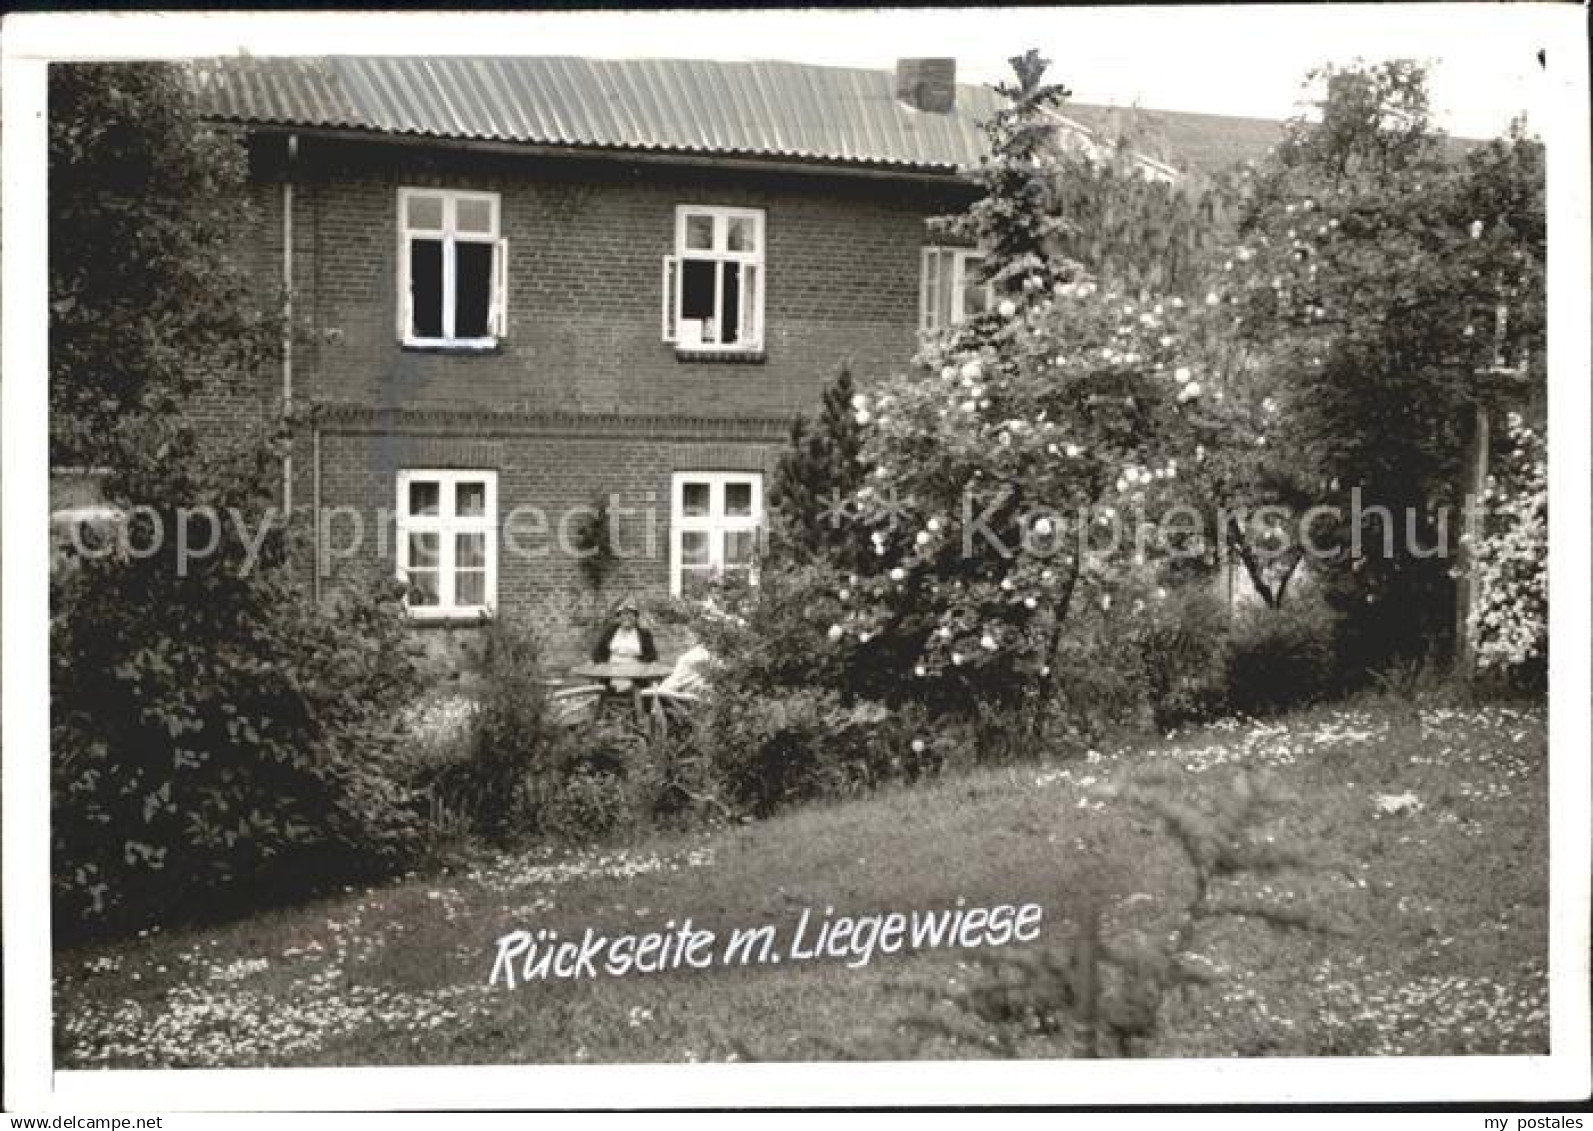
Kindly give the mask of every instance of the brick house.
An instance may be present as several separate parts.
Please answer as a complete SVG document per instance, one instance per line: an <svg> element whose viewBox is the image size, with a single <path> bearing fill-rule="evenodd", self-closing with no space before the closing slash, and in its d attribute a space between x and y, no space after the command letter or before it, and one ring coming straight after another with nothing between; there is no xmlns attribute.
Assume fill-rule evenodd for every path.
<svg viewBox="0 0 1593 1131"><path fill-rule="evenodd" d="M408 578L413 619L441 657L466 649L481 615L499 607L530 612L545 628L556 659L573 659L616 597L680 593L714 572L752 569L767 484L794 417L813 411L823 387L845 363L862 382L907 362L921 329L961 315L984 295L966 282L976 251L939 246L924 222L971 199L962 171L978 161L997 94L954 81L949 61L904 61L895 74L792 64L520 58L344 58L210 62L195 70L209 118L244 135L260 225L244 245L263 286L286 293L292 333L276 385L218 415L293 406L300 422L283 483L289 507L319 514L320 584L335 585L361 563ZM600 498L611 508L620 556L598 592L581 571L578 531ZM1163 115L1190 151L1239 144L1201 115ZM1058 130L1087 145L1107 110L1071 106ZM1239 123L1246 156L1270 145L1277 123ZM1177 176L1172 164L1144 156L1147 175Z"/></svg>

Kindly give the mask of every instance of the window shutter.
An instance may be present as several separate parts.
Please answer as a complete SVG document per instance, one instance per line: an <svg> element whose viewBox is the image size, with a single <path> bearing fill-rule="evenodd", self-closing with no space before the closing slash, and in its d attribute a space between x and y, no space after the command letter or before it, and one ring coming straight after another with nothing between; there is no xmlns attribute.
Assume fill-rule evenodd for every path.
<svg viewBox="0 0 1593 1131"><path fill-rule="evenodd" d="M503 338L507 336L508 272L508 239L500 238L494 246L491 311L489 318L489 331L494 337Z"/></svg>
<svg viewBox="0 0 1593 1131"><path fill-rule="evenodd" d="M664 256L662 274L662 306L661 317L663 341L674 343L677 338L678 310L678 276L677 259L674 255Z"/></svg>
<svg viewBox="0 0 1593 1131"><path fill-rule="evenodd" d="M934 331L937 327L938 298L940 287L940 256L937 248L927 247L922 250L921 261L920 306L920 330L926 332Z"/></svg>

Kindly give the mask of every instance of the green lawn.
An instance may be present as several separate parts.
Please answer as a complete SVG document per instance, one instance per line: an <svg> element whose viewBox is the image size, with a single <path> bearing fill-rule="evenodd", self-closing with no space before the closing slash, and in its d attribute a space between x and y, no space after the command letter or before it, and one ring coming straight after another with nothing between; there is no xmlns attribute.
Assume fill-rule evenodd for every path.
<svg viewBox="0 0 1593 1131"><path fill-rule="evenodd" d="M844 915L1034 902L1044 907L1037 947L1067 941L1087 891L1103 893L1108 937L1169 930L1190 874L1157 822L1100 794L1113 776L1154 766L1184 768L1182 792L1196 801L1240 766L1269 773L1284 797L1276 835L1309 845L1314 866L1250 884L1251 898L1306 905L1337 932L1301 932L1254 920L1218 920L1193 947L1218 980L1167 1003L1150 1055L1316 1055L1547 1052L1547 713L1515 707L1427 709L1377 704L1312 710L1268 723L1230 723L1093 754L1085 759L987 770L682 839L659 839L631 849L511 855L205 931L168 934L58 954L55 995L57 1068L815 1059L882 1048L925 1055L979 1055L979 1049L906 1044L892 1033L915 1004L902 983L945 984L971 976L971 952L943 949L882 955L855 969L834 958L489 987L498 937L517 928L558 930L561 938L648 931L688 918L724 939L734 928L773 923L786 941L804 907ZM1056 1039L1038 1035L1022 1045L1022 1055L1069 1055Z"/></svg>

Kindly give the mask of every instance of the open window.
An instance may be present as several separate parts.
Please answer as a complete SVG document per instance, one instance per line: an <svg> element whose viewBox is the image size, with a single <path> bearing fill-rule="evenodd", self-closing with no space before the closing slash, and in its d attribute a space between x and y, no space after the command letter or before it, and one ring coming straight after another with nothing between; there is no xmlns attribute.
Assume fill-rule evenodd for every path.
<svg viewBox="0 0 1593 1131"><path fill-rule="evenodd" d="M490 348L507 333L507 241L500 237L500 206L498 194L408 188L399 190L400 234L399 261L399 336L406 346L455 348Z"/></svg>
<svg viewBox="0 0 1593 1131"><path fill-rule="evenodd" d="M397 562L399 578L409 583L407 606L412 617L435 619L491 614L496 602L497 570L496 471L435 470L408 470L399 472L397 510Z"/></svg>
<svg viewBox="0 0 1593 1131"><path fill-rule="evenodd" d="M762 474L741 472L678 472L673 476L671 536L671 594L688 596L705 584L719 578L740 576L756 582L758 541L762 518Z"/></svg>
<svg viewBox="0 0 1593 1131"><path fill-rule="evenodd" d="M763 344L764 248L764 214L762 210L699 206L677 207L675 253L665 258L663 276L663 339L676 345L677 351L742 352L761 350Z"/></svg>
<svg viewBox="0 0 1593 1131"><path fill-rule="evenodd" d="M983 252L972 248L924 247L922 257L920 304L920 329L924 332L933 332L960 323L970 317L988 310L993 304L993 287L979 280L979 270L984 257Z"/></svg>

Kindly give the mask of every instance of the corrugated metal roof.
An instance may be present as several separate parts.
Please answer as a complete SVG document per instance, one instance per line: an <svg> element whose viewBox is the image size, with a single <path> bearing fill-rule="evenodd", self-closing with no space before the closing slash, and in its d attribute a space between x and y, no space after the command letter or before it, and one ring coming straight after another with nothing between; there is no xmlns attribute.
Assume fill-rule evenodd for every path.
<svg viewBox="0 0 1593 1131"><path fill-rule="evenodd" d="M976 164L986 149L980 124L998 109L1002 99L989 87L960 83L954 110L945 114L918 112L896 100L892 72L772 61L740 62L669 59L604 60L581 57L387 57L327 56L291 58L232 58L201 61L194 67L206 113L217 120L360 130L384 134L581 147L775 158L831 163L904 167L943 172ZM1133 113L1137 147L1175 167L1207 171L1263 156L1282 137L1283 123L1264 119L1068 103L1060 107L1063 117L1089 130L1112 132Z"/></svg>
<svg viewBox="0 0 1593 1131"><path fill-rule="evenodd" d="M777 62L711 62L673 59L607 60L567 57L331 57L209 60L195 67L206 115L227 121L356 129L390 134L612 149L753 156L947 171L977 163L986 147L978 124L997 110L1000 97L986 87L961 85L954 110L945 114L918 112L894 98L894 76L888 72Z"/></svg>

